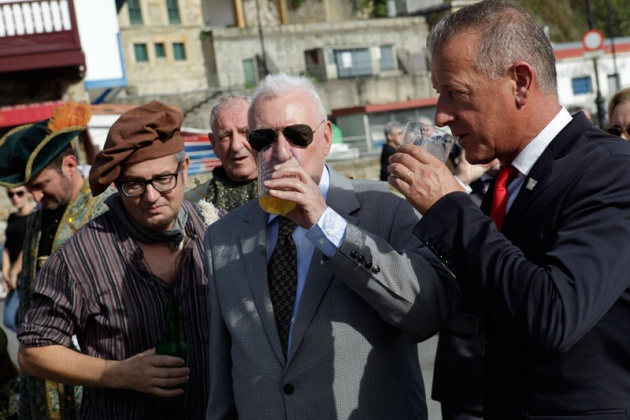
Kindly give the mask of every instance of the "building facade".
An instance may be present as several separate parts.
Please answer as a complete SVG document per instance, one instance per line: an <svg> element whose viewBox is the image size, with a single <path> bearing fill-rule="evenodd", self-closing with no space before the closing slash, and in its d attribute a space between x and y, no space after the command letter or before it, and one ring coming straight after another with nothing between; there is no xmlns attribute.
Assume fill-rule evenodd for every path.
<svg viewBox="0 0 630 420"><path fill-rule="evenodd" d="M121 37L121 44L126 70L128 83L126 91L127 95L176 94L207 89L208 85L200 36L204 24L200 0L126 0L118 12L118 19Z"/></svg>

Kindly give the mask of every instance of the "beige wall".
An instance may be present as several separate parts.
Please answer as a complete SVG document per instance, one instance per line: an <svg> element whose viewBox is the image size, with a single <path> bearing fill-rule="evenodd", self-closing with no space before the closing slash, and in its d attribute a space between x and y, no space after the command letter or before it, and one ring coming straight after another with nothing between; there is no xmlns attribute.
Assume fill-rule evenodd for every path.
<svg viewBox="0 0 630 420"><path fill-rule="evenodd" d="M128 93L143 95L161 93L180 93L208 88L202 46L199 37L203 20L200 0L179 0L181 24L173 25L169 24L166 2L162 0L140 0L143 19L143 25L130 25L128 7L126 2L119 13L119 21L122 47L128 82ZM148 62L136 62L133 44L141 44L147 45ZM173 43L181 43L185 44L186 60L178 61L173 58ZM155 55L155 43L163 43L165 47L166 57L158 59Z"/></svg>
<svg viewBox="0 0 630 420"><path fill-rule="evenodd" d="M305 0L298 9L288 9L288 23L298 24L305 23L328 22L339 22L354 19L356 14L352 2L335 0Z"/></svg>
<svg viewBox="0 0 630 420"><path fill-rule="evenodd" d="M304 51L321 47L366 47L393 44L398 51L406 51L412 53L425 53L425 42L428 31L424 18L420 17L401 18L347 21L338 23L293 24L280 26L269 26L264 28L263 35L266 56L271 70L280 70L295 74L303 73L305 69ZM254 58L262 53L258 28L249 28L208 28L204 41L204 49L209 56L207 62L216 62L216 68L210 78L211 85L222 87L241 85L245 82L242 60Z"/></svg>
<svg viewBox="0 0 630 420"><path fill-rule="evenodd" d="M256 23L254 0L242 0L249 28L204 26L201 2L207 7L226 7L226 0L216 4L209 0L180 0L182 26L167 25L166 9L164 0L141 0L141 6L149 11L142 27L129 26L127 4L118 12L129 83L138 89L134 96L119 96L115 102L141 104L155 98L179 107L185 112L184 125L195 128L208 129L207 119L211 108L219 96L234 91L246 93L243 60L257 58L261 53L260 35ZM278 0L260 0L265 48L270 71L285 71L292 74L304 74L306 67L303 51L315 48L373 47L392 43L398 53L421 55L425 53L425 42L428 31L424 18L414 17L326 22L334 17L352 19L352 1L326 0L308 0L297 11L289 11L289 21L294 21L298 12L304 14L304 19L316 23L279 25ZM433 92L428 72L416 70L405 72L402 65L397 71L372 77L316 82L328 110L360 105L403 101L433 96ZM177 39L187 43L188 61L174 63L171 56L156 62L152 45L156 42L170 43ZM141 42L149 44L149 63L133 63L133 42Z"/></svg>
<svg viewBox="0 0 630 420"><path fill-rule="evenodd" d="M119 12L122 47L128 82L127 94L134 96L165 94L181 94L217 88L221 90L237 88L245 86L244 60L252 60L257 64L262 52L260 35L257 25L255 0L243 0L243 7L247 28L205 26L202 10L202 0L179 0L182 25L170 25L164 0L140 0L144 25L130 25L127 2ZM278 1L260 1L264 45L270 71L284 71L294 74L305 73L304 50L322 47L367 47L393 43L397 52L423 54L427 28L424 18L418 17L329 22L336 19L352 19L353 9L349 1L315 0L305 2L298 10L289 10L289 21L304 20L318 23L279 25ZM401 92L383 94L362 98L355 104L383 102L380 97L399 99ZM185 43L187 57L185 61L174 61L172 46L174 42ZM134 43L147 45L148 62L135 62ZM166 58L155 58L155 43L164 43L166 50ZM406 96L415 97L414 87L411 92Z"/></svg>

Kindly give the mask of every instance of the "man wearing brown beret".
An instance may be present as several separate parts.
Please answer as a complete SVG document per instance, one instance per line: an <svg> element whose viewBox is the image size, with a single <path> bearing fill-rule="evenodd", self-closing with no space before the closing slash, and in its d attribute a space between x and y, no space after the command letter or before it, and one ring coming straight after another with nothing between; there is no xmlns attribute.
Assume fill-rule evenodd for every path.
<svg viewBox="0 0 630 420"><path fill-rule="evenodd" d="M119 192L105 200L110 210L87 224L45 263L33 286L33 304L18 334L20 367L32 375L84 386L85 392L81 413L82 419L163 418L166 413L161 405L183 401L173 418L200 418L204 413L208 392L208 313L207 286L202 265L204 223L212 222L204 219L196 206L183 200L189 162L180 133L182 114L156 101L133 109L122 115L111 127L103 150L99 152L92 166L89 179L93 194L99 195L113 183ZM181 331L188 348L188 360L156 353L170 328ZM73 335L77 337L82 353L69 350L67 346Z"/></svg>
<svg viewBox="0 0 630 420"><path fill-rule="evenodd" d="M87 221L106 210L104 203L107 193L96 199L92 196L88 182L83 178L78 167L78 159L72 143L86 127L92 113L87 103L69 102L54 110L52 118L36 123L17 127L5 134L0 140L0 185L10 188L24 185L41 206L29 216L24 242L23 265L18 282L20 301L17 318L18 326L22 320L31 303L31 285L43 262ZM78 418L78 403L80 399L80 388L39 379L22 373L20 383L20 419L45 418L70 419Z"/></svg>

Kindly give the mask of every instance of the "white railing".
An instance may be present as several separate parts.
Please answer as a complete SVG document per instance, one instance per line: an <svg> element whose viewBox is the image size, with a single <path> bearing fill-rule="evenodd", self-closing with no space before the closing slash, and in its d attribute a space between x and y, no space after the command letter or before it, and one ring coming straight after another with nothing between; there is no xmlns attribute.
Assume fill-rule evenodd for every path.
<svg viewBox="0 0 630 420"><path fill-rule="evenodd" d="M27 35L59 32L72 30L72 22L70 14L69 0L34 0L36 1L8 2L0 1L0 37L22 36Z"/></svg>

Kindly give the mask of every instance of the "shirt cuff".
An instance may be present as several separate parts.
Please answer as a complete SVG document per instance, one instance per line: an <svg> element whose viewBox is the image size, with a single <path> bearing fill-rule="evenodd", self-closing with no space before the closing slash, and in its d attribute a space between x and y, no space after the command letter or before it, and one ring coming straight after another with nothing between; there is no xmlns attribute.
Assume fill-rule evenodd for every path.
<svg viewBox="0 0 630 420"><path fill-rule="evenodd" d="M467 194L471 194L473 190L472 189L468 184L466 184L462 181L456 176L454 176L455 180L465 189Z"/></svg>
<svg viewBox="0 0 630 420"><path fill-rule="evenodd" d="M306 233L306 238L320 251L327 257L330 258L335 254L343 242L345 238L347 223L345 219L329 207L328 207L317 222Z"/></svg>

